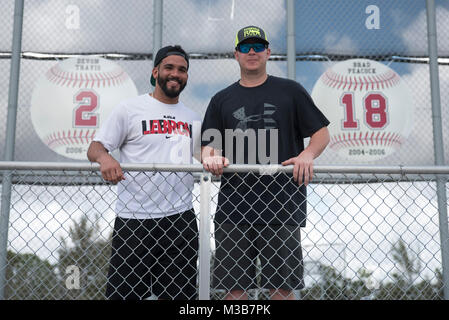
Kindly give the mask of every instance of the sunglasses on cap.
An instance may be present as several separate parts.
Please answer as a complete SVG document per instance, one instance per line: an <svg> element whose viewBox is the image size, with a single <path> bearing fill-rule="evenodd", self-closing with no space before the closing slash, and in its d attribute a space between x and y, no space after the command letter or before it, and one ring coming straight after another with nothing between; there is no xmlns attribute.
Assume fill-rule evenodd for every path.
<svg viewBox="0 0 449 320"><path fill-rule="evenodd" d="M237 46L237 50L242 53L249 53L249 52L251 49L252 48L256 53L261 52L263 52L267 47L267 45L262 43L246 43L244 44L240 44Z"/></svg>

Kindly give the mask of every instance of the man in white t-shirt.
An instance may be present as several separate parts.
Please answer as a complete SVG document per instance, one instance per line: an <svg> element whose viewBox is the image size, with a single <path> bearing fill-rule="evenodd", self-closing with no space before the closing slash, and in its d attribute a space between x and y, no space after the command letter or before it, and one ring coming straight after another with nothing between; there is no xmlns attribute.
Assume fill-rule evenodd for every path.
<svg viewBox="0 0 449 320"><path fill-rule="evenodd" d="M179 95L186 85L188 77L189 58L186 52L179 46L168 46L159 50L154 60L151 82L155 88L153 93L141 95L121 102L116 106L91 143L87 155L90 161L99 163L102 176L105 180L118 185L118 199L116 205L117 216L115 221L112 242L112 248L106 293L107 299L144 299L154 295L161 299L196 299L196 292L198 233L196 219L192 204L193 177L191 173L173 172L123 172L119 162L109 153L119 148L121 163L145 163L190 164L194 153L198 160L201 125L200 115L184 106L179 100Z"/></svg>

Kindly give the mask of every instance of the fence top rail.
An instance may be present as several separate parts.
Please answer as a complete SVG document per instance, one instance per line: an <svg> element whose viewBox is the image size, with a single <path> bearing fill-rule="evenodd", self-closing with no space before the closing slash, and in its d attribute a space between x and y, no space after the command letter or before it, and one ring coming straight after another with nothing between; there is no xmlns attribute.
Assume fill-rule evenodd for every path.
<svg viewBox="0 0 449 320"><path fill-rule="evenodd" d="M314 173L318 173L377 174L449 174L449 166L400 166L402 165L392 166L358 165L336 166L328 165L314 165ZM98 163L67 162L37 162L15 161L0 161L0 170L36 170L59 171L99 171L100 167ZM144 164L126 163L121 163L123 171L157 171L180 172L204 172L202 164L185 164L181 165L175 164L166 164L148 163ZM233 164L224 169L225 173L244 172L253 172L263 174L272 174L280 172L292 173L293 166L271 165L253 165Z"/></svg>

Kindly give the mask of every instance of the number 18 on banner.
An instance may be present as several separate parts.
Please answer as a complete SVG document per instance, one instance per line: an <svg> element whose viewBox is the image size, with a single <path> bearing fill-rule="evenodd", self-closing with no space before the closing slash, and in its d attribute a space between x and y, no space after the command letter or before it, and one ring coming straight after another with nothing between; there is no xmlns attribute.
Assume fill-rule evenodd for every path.
<svg viewBox="0 0 449 320"><path fill-rule="evenodd" d="M385 65L375 61L364 59L351 59L336 64L325 72L318 80L313 89L312 96L315 103L331 122L329 129L331 137L329 147L344 159L359 162L374 161L388 156L392 154L403 145L412 129L414 104L410 92L397 73Z"/></svg>

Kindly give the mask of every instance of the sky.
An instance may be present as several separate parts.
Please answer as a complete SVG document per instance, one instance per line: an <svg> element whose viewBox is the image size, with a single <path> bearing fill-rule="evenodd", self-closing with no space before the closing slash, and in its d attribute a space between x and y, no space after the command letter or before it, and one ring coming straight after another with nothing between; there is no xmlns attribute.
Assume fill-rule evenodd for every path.
<svg viewBox="0 0 449 320"><path fill-rule="evenodd" d="M426 26L425 1L389 0L314 0L314 1L295 1L295 24L297 52L315 52L324 50L328 53L349 54L388 54L425 55L427 46L426 39L427 30ZM151 1L137 0L126 2L115 0L66 0L56 1L29 1L25 5L22 49L26 51L47 52L136 52L145 53L152 52L153 40L152 30L153 10ZM286 53L286 14L285 1L229 0L165 0L163 10L163 43L180 43L190 52L229 52L232 48L236 31L243 26L251 24L262 26L267 33L274 53ZM0 38L0 51L8 51L11 45L13 3L5 1L6 9L0 13L4 33ZM449 9L449 1L437 0L437 22L440 34L444 35ZM373 7L377 8L379 24L376 29L369 29L366 23L371 21ZM449 53L449 44L445 41L441 41L439 50L444 56Z"/></svg>

